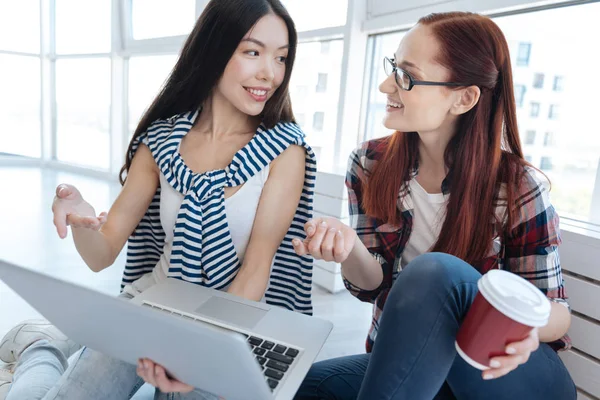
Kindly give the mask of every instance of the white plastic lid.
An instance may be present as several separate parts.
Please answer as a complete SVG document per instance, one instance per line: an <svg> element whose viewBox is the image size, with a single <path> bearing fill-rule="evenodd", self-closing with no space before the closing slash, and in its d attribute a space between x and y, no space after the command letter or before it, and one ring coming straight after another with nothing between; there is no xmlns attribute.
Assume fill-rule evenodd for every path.
<svg viewBox="0 0 600 400"><path fill-rule="evenodd" d="M530 282L515 274L502 270L491 270L479 280L478 285L479 291L487 301L499 311L515 321L528 326L535 327L542 327L546 325L550 315L551 307L550 302L546 296L535 286Z"/></svg>

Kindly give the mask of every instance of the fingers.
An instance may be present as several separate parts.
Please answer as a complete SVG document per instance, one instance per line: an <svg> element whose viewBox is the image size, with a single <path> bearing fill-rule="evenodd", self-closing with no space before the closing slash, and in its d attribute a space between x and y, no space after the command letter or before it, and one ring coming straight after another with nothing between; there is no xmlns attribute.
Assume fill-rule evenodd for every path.
<svg viewBox="0 0 600 400"><path fill-rule="evenodd" d="M316 259L323 259L323 256L321 250L322 243L325 236L327 232L328 227L326 221L321 221L318 225L315 232L308 245L308 249L310 254Z"/></svg>
<svg viewBox="0 0 600 400"><path fill-rule="evenodd" d="M491 369L486 371L482 374L484 379L494 379L505 375L516 368L520 365L526 363L529 359L532 352L537 350L539 346L539 340L537 335L537 331L534 330L527 338L519 342L510 343L506 348L505 351L508 355L491 358L490 365Z"/></svg>
<svg viewBox="0 0 600 400"><path fill-rule="evenodd" d="M306 243L301 240L297 238L294 238L292 242L295 251L297 255L302 256L304 256L308 254L308 245L307 247L308 240Z"/></svg>
<svg viewBox="0 0 600 400"><path fill-rule="evenodd" d="M335 238L337 230L334 228L329 228L326 233L321 245L321 251L323 258L323 260L328 261L334 261L334 250Z"/></svg>
<svg viewBox="0 0 600 400"><path fill-rule="evenodd" d="M340 263L346 260L349 253L348 249L352 249L353 237L346 235L337 228L336 220L331 220L320 218L309 221L305 225L305 230L308 238L303 241L298 238L294 239L292 243L294 250L300 257L308 254L312 255L314 259L321 259L327 261L334 261ZM333 223L330 226L329 222Z"/></svg>
<svg viewBox="0 0 600 400"><path fill-rule="evenodd" d="M523 340L518 342L514 342L507 345L505 351L508 354L520 354L531 353L539 348L539 340L537 330L537 328L532 331L528 337Z"/></svg>
<svg viewBox="0 0 600 400"><path fill-rule="evenodd" d="M75 214L68 214L66 218L67 224L75 228L85 228L95 230L99 230L106 221L106 216L102 217L82 216Z"/></svg>
<svg viewBox="0 0 600 400"><path fill-rule="evenodd" d="M191 386L183 383L176 380L169 379L166 374L164 368L159 365L155 365L155 380L159 386L157 386L163 393L167 393L180 392L187 393L193 391L194 388Z"/></svg>
<svg viewBox="0 0 600 400"><path fill-rule="evenodd" d="M57 230L57 232L60 238L63 239L67 236L67 221L66 214L64 211L60 210L55 210L54 212L54 206L53 208L54 214L53 223L55 226Z"/></svg>
<svg viewBox="0 0 600 400"><path fill-rule="evenodd" d="M507 374L516 368L517 367L512 367L508 368L504 368L494 369L487 370L483 372L483 379L485 380L496 379L501 377Z"/></svg>
<svg viewBox="0 0 600 400"><path fill-rule="evenodd" d="M317 226L322 222L322 218L315 218L317 219L312 219L310 220L306 223L304 228L308 238L311 238L317 230Z"/></svg>
<svg viewBox="0 0 600 400"><path fill-rule="evenodd" d="M346 252L345 240L344 236L342 232L338 230L335 234L334 255L334 260L338 263L345 261L349 254Z"/></svg>
<svg viewBox="0 0 600 400"><path fill-rule="evenodd" d="M153 386L158 387L154 379L154 364L149 360L144 359L138 361L138 367L136 371L139 376L147 383L151 384Z"/></svg>
<svg viewBox="0 0 600 400"><path fill-rule="evenodd" d="M194 387L175 380L170 379L167 375L166 372L162 366L156 364L150 360L143 359L138 361L137 374L146 382L159 389L164 393L169 393L178 392L187 393L193 391Z"/></svg>
<svg viewBox="0 0 600 400"><path fill-rule="evenodd" d="M56 191L56 196L61 199L67 198L67 197L73 193L72 186L67 184L61 184L57 186Z"/></svg>

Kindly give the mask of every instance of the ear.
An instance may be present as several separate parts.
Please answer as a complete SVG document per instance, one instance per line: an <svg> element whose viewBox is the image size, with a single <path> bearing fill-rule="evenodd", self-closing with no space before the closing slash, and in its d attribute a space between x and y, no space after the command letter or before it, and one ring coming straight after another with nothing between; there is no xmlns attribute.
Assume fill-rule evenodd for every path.
<svg viewBox="0 0 600 400"><path fill-rule="evenodd" d="M460 90L455 92L459 95L453 105L450 111L453 115L461 115L467 112L473 108L477 103L481 95L481 91L479 87L473 85L466 88Z"/></svg>

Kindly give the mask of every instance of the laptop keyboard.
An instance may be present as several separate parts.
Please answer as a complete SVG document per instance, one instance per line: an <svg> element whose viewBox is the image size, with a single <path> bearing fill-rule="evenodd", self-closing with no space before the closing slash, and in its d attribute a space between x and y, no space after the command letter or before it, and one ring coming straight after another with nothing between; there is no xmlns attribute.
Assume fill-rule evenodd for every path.
<svg viewBox="0 0 600 400"><path fill-rule="evenodd" d="M268 384L271 390L275 390L279 383L286 373L296 357L299 353L298 350L284 345L255 336L251 336L244 334L251 349L257 361L262 368Z"/></svg>
<svg viewBox="0 0 600 400"><path fill-rule="evenodd" d="M279 384L300 352L296 349L271 340L237 331L232 327L220 324L216 321L201 318L192 314L186 313L150 302L143 302L142 305L148 307L187 319L210 323L227 329L236 331L244 336L254 355L256 360L262 369L267 383L273 392Z"/></svg>

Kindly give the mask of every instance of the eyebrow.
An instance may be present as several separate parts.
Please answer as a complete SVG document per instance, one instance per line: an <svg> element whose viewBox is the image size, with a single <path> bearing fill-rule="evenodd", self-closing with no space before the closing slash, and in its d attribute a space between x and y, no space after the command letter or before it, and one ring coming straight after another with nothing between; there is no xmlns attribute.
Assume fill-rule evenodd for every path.
<svg viewBox="0 0 600 400"><path fill-rule="evenodd" d="M406 66L411 67L420 71L423 72L420 68L413 63L405 60L396 64L399 66ZM394 55L394 61L398 62L397 61L397 58L395 54Z"/></svg>
<svg viewBox="0 0 600 400"><path fill-rule="evenodd" d="M241 42L250 42L254 43L263 48L267 47L266 46L264 43L256 39L252 38L245 38L241 40L243 41ZM290 47L289 44L277 48L280 49L286 49Z"/></svg>

